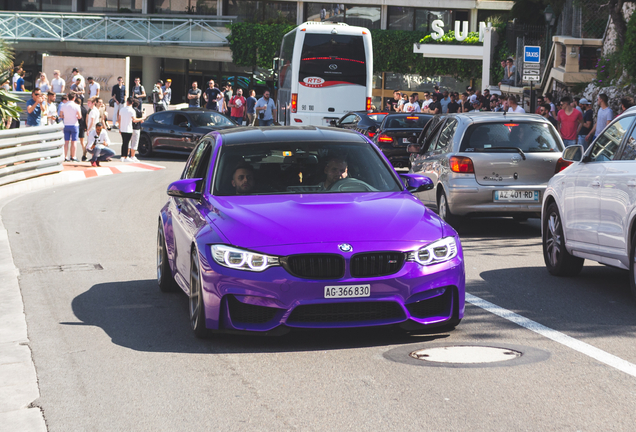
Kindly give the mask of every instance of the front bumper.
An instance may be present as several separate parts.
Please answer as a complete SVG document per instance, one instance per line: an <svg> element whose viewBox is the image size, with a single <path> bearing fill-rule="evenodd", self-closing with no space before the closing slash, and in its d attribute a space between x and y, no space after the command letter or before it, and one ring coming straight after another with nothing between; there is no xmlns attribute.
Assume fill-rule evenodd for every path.
<svg viewBox="0 0 636 432"><path fill-rule="evenodd" d="M352 278L347 270L344 278L336 280L313 280L297 278L291 275L282 267L272 267L261 273L256 273L225 268L214 262L208 250L202 260L203 291L206 316L206 326L211 329L269 332L280 327L307 328L343 328L401 324L406 328L441 325L462 318L464 313L465 291L465 278L463 258L460 245L460 250L457 256L448 262L427 266L412 262L405 262L402 268L393 275L370 278ZM324 299L324 286L364 285L369 284L371 288L370 296L359 298Z"/></svg>
<svg viewBox="0 0 636 432"><path fill-rule="evenodd" d="M443 186L448 198L449 208L452 213L459 216L476 215L505 215L524 214L528 215L533 214L539 215L541 212L543 197L547 184L540 185L486 186L478 184L472 175L472 178L462 178L449 180L448 183ZM494 192L503 190L525 190L539 191L538 201L518 202L494 202Z"/></svg>

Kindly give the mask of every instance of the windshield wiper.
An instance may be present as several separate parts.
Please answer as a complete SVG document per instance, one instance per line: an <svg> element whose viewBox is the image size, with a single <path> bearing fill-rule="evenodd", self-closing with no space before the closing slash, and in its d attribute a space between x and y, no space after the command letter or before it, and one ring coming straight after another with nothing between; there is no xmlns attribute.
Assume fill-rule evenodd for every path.
<svg viewBox="0 0 636 432"><path fill-rule="evenodd" d="M474 150L479 151L500 150L514 150L518 152L524 160L526 160L526 156L524 152L519 148L517 147L492 147L490 148L476 149Z"/></svg>

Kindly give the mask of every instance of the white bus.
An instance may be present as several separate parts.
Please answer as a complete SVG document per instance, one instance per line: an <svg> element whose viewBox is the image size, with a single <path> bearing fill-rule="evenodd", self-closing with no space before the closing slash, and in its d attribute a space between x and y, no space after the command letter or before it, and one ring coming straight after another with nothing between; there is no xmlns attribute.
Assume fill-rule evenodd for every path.
<svg viewBox="0 0 636 432"><path fill-rule="evenodd" d="M366 28L351 26L341 23L306 22L284 36L281 46L277 67L278 71L279 88L277 96L278 122L284 125L329 125L331 120L339 119L345 112L371 110L373 70L372 44L370 31Z"/></svg>

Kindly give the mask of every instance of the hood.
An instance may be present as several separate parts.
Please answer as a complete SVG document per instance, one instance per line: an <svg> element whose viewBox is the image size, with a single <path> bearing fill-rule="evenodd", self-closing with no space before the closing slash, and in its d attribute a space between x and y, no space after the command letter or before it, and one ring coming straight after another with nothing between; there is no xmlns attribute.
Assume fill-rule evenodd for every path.
<svg viewBox="0 0 636 432"><path fill-rule="evenodd" d="M207 217L233 245L249 249L270 246L316 243L401 242L418 242L427 243L440 238L443 234L442 221L416 198L407 192L386 192L388 193L287 195L212 197L210 204L212 208Z"/></svg>

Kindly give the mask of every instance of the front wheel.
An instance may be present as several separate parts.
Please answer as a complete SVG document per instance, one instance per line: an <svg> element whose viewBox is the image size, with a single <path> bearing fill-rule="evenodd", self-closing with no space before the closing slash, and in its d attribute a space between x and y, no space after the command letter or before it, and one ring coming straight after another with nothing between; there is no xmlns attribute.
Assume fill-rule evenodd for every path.
<svg viewBox="0 0 636 432"><path fill-rule="evenodd" d="M438 214L442 220L443 220L454 228L458 228L461 224L463 220L463 218L459 216L452 214L449 207L447 196L443 190L438 197Z"/></svg>
<svg viewBox="0 0 636 432"><path fill-rule="evenodd" d="M152 153L152 147L150 139L146 134L140 136L138 150L139 155L146 157L150 156Z"/></svg>
<svg viewBox="0 0 636 432"><path fill-rule="evenodd" d="M565 239L563 233L563 225L557 205L553 203L548 206L543 223L543 248L544 260L547 268L550 273L557 276L575 276L581 272L584 263L584 259L571 255L567 250L565 246Z"/></svg>
<svg viewBox="0 0 636 432"><path fill-rule="evenodd" d="M202 292L202 286L200 274L200 267L197 250L193 249L191 257L190 282L189 311L190 320L192 329L196 337L201 338L205 338L209 336L209 331L206 326L205 310Z"/></svg>

